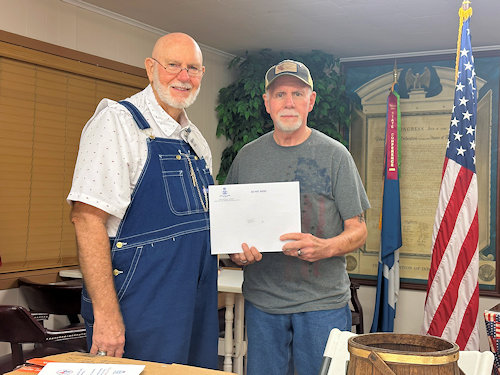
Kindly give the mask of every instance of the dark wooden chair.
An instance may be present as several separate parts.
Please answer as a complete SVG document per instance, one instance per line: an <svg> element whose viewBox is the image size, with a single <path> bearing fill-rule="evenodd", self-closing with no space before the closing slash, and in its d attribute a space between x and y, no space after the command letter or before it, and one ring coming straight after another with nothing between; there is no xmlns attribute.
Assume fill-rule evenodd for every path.
<svg viewBox="0 0 500 375"><path fill-rule="evenodd" d="M42 323L48 318L50 314L67 316L69 321L69 327L83 326L80 320L79 315L81 307L81 302L82 280L78 279L54 283L38 283L25 278L20 278L18 281L19 288L26 301L28 307L32 315Z"/></svg>
<svg viewBox="0 0 500 375"><path fill-rule="evenodd" d="M22 364L28 359L72 351L86 351L86 346L82 349L82 343L85 342L85 328L68 328L57 330L51 330L44 327L38 320L33 317L27 309L21 306L13 305L0 305L0 342L6 342L10 343L11 349L11 363L5 367L1 367L3 371L9 371ZM22 343L35 343L34 349L23 351Z"/></svg>
<svg viewBox="0 0 500 375"><path fill-rule="evenodd" d="M358 297L357 292L360 286L359 284L351 280L350 288L351 292L351 302L352 308L351 312L352 316L352 326L356 326L356 334L364 334L363 321L363 312L361 304Z"/></svg>

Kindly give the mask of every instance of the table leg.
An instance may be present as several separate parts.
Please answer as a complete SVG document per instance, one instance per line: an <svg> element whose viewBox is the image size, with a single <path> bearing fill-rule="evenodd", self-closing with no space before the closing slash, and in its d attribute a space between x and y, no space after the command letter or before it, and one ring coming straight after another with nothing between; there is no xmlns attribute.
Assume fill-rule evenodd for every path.
<svg viewBox="0 0 500 375"><path fill-rule="evenodd" d="M246 342L244 339L244 299L242 294L236 294L235 306L234 329L235 355L233 371L238 374L242 375L244 372L243 359L246 354L247 347L246 346Z"/></svg>
<svg viewBox="0 0 500 375"><path fill-rule="evenodd" d="M235 297L233 293L226 293L225 300L226 305L225 314L225 325L224 348L224 371L231 372L233 371L232 366L233 344L233 321L234 317L233 310L235 302Z"/></svg>

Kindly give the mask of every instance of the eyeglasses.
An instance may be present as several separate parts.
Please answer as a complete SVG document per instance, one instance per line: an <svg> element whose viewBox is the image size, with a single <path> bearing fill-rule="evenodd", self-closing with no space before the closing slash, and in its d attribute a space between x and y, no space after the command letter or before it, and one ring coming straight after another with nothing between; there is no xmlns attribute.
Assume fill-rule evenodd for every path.
<svg viewBox="0 0 500 375"><path fill-rule="evenodd" d="M165 66L159 62L159 61L152 57L151 57L154 61L160 65L167 73L176 75L180 73L182 70L186 70L189 76L192 77L198 77L202 76L204 72L203 69L192 66L188 66L187 68L183 68L179 65L174 63L170 63Z"/></svg>

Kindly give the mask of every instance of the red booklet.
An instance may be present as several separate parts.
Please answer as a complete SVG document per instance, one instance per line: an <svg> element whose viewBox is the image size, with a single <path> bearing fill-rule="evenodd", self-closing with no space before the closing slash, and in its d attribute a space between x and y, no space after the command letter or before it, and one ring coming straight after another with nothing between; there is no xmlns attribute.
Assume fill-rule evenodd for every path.
<svg viewBox="0 0 500 375"><path fill-rule="evenodd" d="M29 372L30 373L35 374L40 372L46 364L50 362L54 362L55 361L48 360L41 358L33 358L28 360L27 360L23 366L17 369L17 371Z"/></svg>

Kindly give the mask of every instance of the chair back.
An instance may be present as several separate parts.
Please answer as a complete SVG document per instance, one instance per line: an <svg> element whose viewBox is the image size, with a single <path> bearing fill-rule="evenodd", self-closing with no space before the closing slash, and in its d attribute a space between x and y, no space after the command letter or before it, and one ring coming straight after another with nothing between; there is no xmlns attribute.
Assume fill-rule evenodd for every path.
<svg viewBox="0 0 500 375"><path fill-rule="evenodd" d="M73 325L69 327L60 329L46 329L25 307L14 305L0 305L0 342L9 342L11 346L11 365L6 369L9 371L21 364L27 359L73 351L87 352L86 331L84 325ZM35 343L33 349L25 348L21 346L25 343Z"/></svg>
<svg viewBox="0 0 500 375"><path fill-rule="evenodd" d="M46 332L42 325L35 319L31 315L24 307L13 305L0 305L0 342L8 342L11 346L11 365L7 368L10 370L23 363L25 359L22 346L23 343L43 343L46 339Z"/></svg>
<svg viewBox="0 0 500 375"><path fill-rule="evenodd" d="M44 327L35 319L31 315L24 307L13 305L0 305L0 341L19 344L24 343L33 343L45 341L46 336Z"/></svg>
<svg viewBox="0 0 500 375"><path fill-rule="evenodd" d="M350 284L351 298L351 303L352 307L351 311L352 321L352 326L356 326L356 334L364 334L363 310L361 304L357 295L357 291L360 287L359 284L351 280Z"/></svg>
<svg viewBox="0 0 500 375"><path fill-rule="evenodd" d="M465 375L491 375L494 361L494 356L492 352L488 351L484 352L474 351L460 351L459 354L458 365Z"/></svg>
<svg viewBox="0 0 500 375"><path fill-rule="evenodd" d="M330 332L324 352L322 364L320 370L319 375L325 375L346 374L346 366L350 356L348 349L348 339L357 334L347 331L341 331L335 327Z"/></svg>
<svg viewBox="0 0 500 375"><path fill-rule="evenodd" d="M35 282L25 278L20 278L18 281L20 290L26 300L27 305L31 312L37 312L61 315L65 315L80 314L81 302L82 280L74 280L65 282L44 284Z"/></svg>

